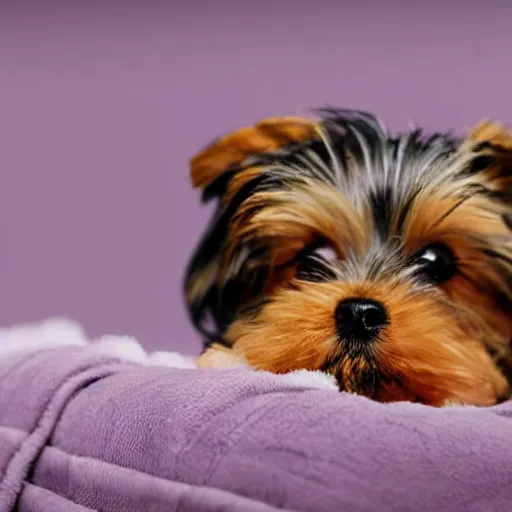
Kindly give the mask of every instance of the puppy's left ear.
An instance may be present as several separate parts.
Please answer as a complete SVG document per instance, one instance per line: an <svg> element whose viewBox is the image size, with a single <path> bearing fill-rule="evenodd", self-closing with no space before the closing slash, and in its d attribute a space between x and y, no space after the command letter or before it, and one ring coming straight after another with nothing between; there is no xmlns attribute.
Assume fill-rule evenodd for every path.
<svg viewBox="0 0 512 512"><path fill-rule="evenodd" d="M260 285L261 279L257 272L253 271L250 276L245 274L241 278L235 271L228 282L220 282L220 271L231 220L240 202L246 199L244 194L235 195L225 202L220 202L212 220L189 264L185 282L185 292L192 321L207 340L220 340L225 328L229 325L242 302L242 297L251 287ZM237 187L244 183L249 185L252 178L260 172L256 163L252 167L248 161L249 157L260 156L283 148L288 145L310 141L319 137L319 129L313 120L300 117L281 117L265 119L252 126L247 126L219 138L194 157L190 162L193 185L204 189L203 200L222 198L227 190L227 183L238 176Z"/></svg>
<svg viewBox="0 0 512 512"><path fill-rule="evenodd" d="M318 137L316 124L310 119L298 117L266 118L252 126L246 126L222 137L215 141L191 159L190 163L192 182L195 187L205 187L215 179L224 173L243 164L246 159L252 155L274 151L289 144L311 140Z"/></svg>
<svg viewBox="0 0 512 512"><path fill-rule="evenodd" d="M482 173L485 180L493 189L504 195L503 197L510 207L512 207L512 128L506 126L500 123L493 121L484 121L475 126L469 133L466 140L475 152L475 157L471 164L471 171L475 173Z"/></svg>

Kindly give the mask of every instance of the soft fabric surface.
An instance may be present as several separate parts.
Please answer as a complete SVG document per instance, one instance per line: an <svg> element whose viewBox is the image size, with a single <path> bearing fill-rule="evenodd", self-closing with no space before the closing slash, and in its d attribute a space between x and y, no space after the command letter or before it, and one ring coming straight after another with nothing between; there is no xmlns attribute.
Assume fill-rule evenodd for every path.
<svg viewBox="0 0 512 512"><path fill-rule="evenodd" d="M241 511L293 510L298 511L510 511L512 507L512 403L485 409L456 407L437 409L406 403L382 405L360 397L332 392L323 384L295 376L277 376L240 369L221 371L168 368L126 361L95 346L78 343L71 346L5 352L0 361L0 511L41 511Z"/></svg>

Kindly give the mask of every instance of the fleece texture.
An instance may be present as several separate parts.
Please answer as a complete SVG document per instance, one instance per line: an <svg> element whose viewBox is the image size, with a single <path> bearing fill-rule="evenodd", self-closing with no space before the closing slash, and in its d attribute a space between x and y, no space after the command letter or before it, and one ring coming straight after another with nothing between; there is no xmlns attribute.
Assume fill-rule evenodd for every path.
<svg viewBox="0 0 512 512"><path fill-rule="evenodd" d="M163 511L397 511L512 511L512 402L489 408L457 407L437 409L409 403L379 404L362 397L331 391L328 386L297 374L283 377L241 369L219 371L168 367L129 362L90 345L76 344L39 350L15 351L0 357L0 512L12 511Z"/></svg>

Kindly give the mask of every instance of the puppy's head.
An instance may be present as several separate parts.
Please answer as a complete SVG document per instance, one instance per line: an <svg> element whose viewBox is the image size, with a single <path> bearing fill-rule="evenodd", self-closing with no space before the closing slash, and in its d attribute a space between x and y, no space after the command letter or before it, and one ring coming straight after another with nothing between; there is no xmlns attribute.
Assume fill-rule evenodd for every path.
<svg viewBox="0 0 512 512"><path fill-rule="evenodd" d="M508 393L509 385L499 365L505 360L512 332L512 184L512 134L496 123L481 124L461 142L444 133L425 137L417 130L394 137L372 116L363 112L328 110L313 118L272 118L218 139L191 161L193 184L203 189L204 200L218 199L218 208L190 264L186 281L186 296L193 321L209 342L221 342L242 356L250 366L278 373L304 368L322 370L335 376L342 390L359 393L380 401L407 400L436 405L451 401L481 405L493 404Z"/></svg>

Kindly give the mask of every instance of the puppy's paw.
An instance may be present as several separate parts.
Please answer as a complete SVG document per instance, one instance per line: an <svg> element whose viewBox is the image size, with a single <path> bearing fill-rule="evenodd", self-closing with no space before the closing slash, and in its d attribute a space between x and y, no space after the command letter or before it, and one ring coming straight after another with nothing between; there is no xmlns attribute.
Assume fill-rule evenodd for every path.
<svg viewBox="0 0 512 512"><path fill-rule="evenodd" d="M461 401L457 399L453 398L449 398L445 400L442 402L441 407L445 408L452 407L460 407L464 405L465 404Z"/></svg>
<svg viewBox="0 0 512 512"><path fill-rule="evenodd" d="M198 368L209 369L247 368L248 366L243 357L231 349L218 344L214 344L196 358L196 363Z"/></svg>

